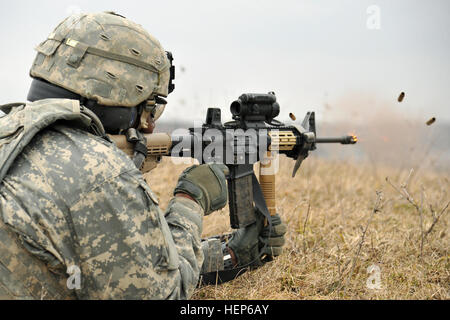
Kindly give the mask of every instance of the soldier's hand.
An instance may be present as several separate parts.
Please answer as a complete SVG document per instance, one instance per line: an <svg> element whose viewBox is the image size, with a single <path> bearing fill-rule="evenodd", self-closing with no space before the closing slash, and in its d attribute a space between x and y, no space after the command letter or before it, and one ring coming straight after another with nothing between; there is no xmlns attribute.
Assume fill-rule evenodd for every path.
<svg viewBox="0 0 450 320"><path fill-rule="evenodd" d="M184 171L179 178L178 183L174 191L174 195L181 194L186 194L192 198L201 205L206 215L225 206L227 202L227 192L226 177L229 173L228 167L222 164L208 164L204 165L196 165L189 168Z"/></svg>
<svg viewBox="0 0 450 320"><path fill-rule="evenodd" d="M272 227L270 228L268 224L264 227L260 235L260 241L262 242L263 246L261 253L270 259L277 256L281 255L283 247L285 243L285 236L287 229L286 224L282 222L281 218L278 214L271 217ZM265 247L264 244L268 244Z"/></svg>
<svg viewBox="0 0 450 320"><path fill-rule="evenodd" d="M264 264L265 262L282 253L282 248L285 242L284 236L287 230L287 226L282 221L278 214L271 217L272 227L270 228L269 224L264 227L264 219L262 216L254 223L244 228L239 229L233 233L227 247L232 250L231 254L235 261L235 265L239 267L249 265L253 267L258 267Z"/></svg>

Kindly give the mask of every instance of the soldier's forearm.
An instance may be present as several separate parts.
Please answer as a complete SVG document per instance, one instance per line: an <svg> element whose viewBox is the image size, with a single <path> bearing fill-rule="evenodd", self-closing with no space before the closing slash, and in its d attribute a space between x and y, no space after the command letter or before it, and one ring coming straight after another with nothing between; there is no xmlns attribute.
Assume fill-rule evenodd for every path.
<svg viewBox="0 0 450 320"><path fill-rule="evenodd" d="M181 278L180 288L183 292L181 294L184 298L189 298L192 294L197 284L204 258L201 245L201 240L203 213L202 207L196 202L182 196L176 196L170 202L166 212L165 217L174 241L174 243L180 259L180 265L179 269Z"/></svg>
<svg viewBox="0 0 450 320"><path fill-rule="evenodd" d="M176 197L180 197L189 199L195 202L196 202L192 197L185 193L178 193L174 196Z"/></svg>

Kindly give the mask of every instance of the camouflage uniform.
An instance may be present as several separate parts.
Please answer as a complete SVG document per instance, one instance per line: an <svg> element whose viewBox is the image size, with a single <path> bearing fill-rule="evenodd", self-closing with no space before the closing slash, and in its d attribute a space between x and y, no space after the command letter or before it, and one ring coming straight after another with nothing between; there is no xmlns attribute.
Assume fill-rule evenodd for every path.
<svg viewBox="0 0 450 320"><path fill-rule="evenodd" d="M166 96L173 90L174 68L171 54L165 52L160 43L140 26L119 15L112 13L84 14L71 15L58 25L36 49L37 54L29 74L34 78L27 99L33 102L25 107L14 104L2 107L9 115L0 119L0 298L31 299L189 299L198 282L201 269L205 272L223 269L223 258L220 240L214 239L201 243L202 218L206 210L203 203L177 197L171 200L165 214L160 210L156 199L134 162L113 143L103 138L105 129L123 134L125 130L150 130L149 119L156 120L164 109ZM65 115L55 123L43 119L35 131L30 123L44 114L49 117ZM77 286L77 275L67 276L80 268L80 290L71 290L67 285L72 278ZM204 199L215 199L205 195L216 188L205 188ZM13 122L11 115L25 109ZM226 189L221 190L224 194L222 208L226 203ZM23 140L24 132L34 133Z"/></svg>
<svg viewBox="0 0 450 320"><path fill-rule="evenodd" d="M132 161L112 143L78 128L55 124L39 132L16 159L0 185L0 298L38 299L42 298L119 299L186 299L191 296L197 283L204 256L202 251L201 238L203 209L195 202L184 198L173 198L164 214L160 209L155 196ZM81 290L70 290L66 287L67 271L72 265L81 269Z"/></svg>

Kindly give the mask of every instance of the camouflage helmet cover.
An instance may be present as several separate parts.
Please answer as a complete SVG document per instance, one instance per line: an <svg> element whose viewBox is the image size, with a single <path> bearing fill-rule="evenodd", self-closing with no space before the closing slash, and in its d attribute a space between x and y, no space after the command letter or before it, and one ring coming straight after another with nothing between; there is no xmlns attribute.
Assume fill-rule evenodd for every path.
<svg viewBox="0 0 450 320"><path fill-rule="evenodd" d="M141 26L113 13L97 13L93 14L76 14L69 17L59 24L46 40L36 47L37 55L30 71L32 77L41 78L51 83L76 93L88 99L96 100L101 105L112 106L134 107L147 100L151 100L154 95L167 97L170 78L170 63L163 48L158 41L144 30Z"/></svg>

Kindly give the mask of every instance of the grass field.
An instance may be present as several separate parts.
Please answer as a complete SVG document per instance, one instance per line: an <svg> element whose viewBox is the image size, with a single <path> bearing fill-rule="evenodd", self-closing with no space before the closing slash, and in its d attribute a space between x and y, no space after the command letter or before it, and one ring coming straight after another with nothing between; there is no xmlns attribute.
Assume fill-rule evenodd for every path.
<svg viewBox="0 0 450 320"><path fill-rule="evenodd" d="M277 176L277 197L279 214L289 226L283 255L259 269L246 273L233 281L219 286L209 286L197 289L192 299L450 299L449 215L447 206L450 199L448 171L436 171L424 168L414 171L409 168L395 168L390 166L322 159L313 156L305 161L300 171L295 178L291 178L291 171L294 163L282 156L280 160L280 170ZM151 187L159 196L162 208L166 207L178 177L186 165L176 165L166 158L161 165L148 175ZM204 237L230 232L229 217L226 209L204 218Z"/></svg>

